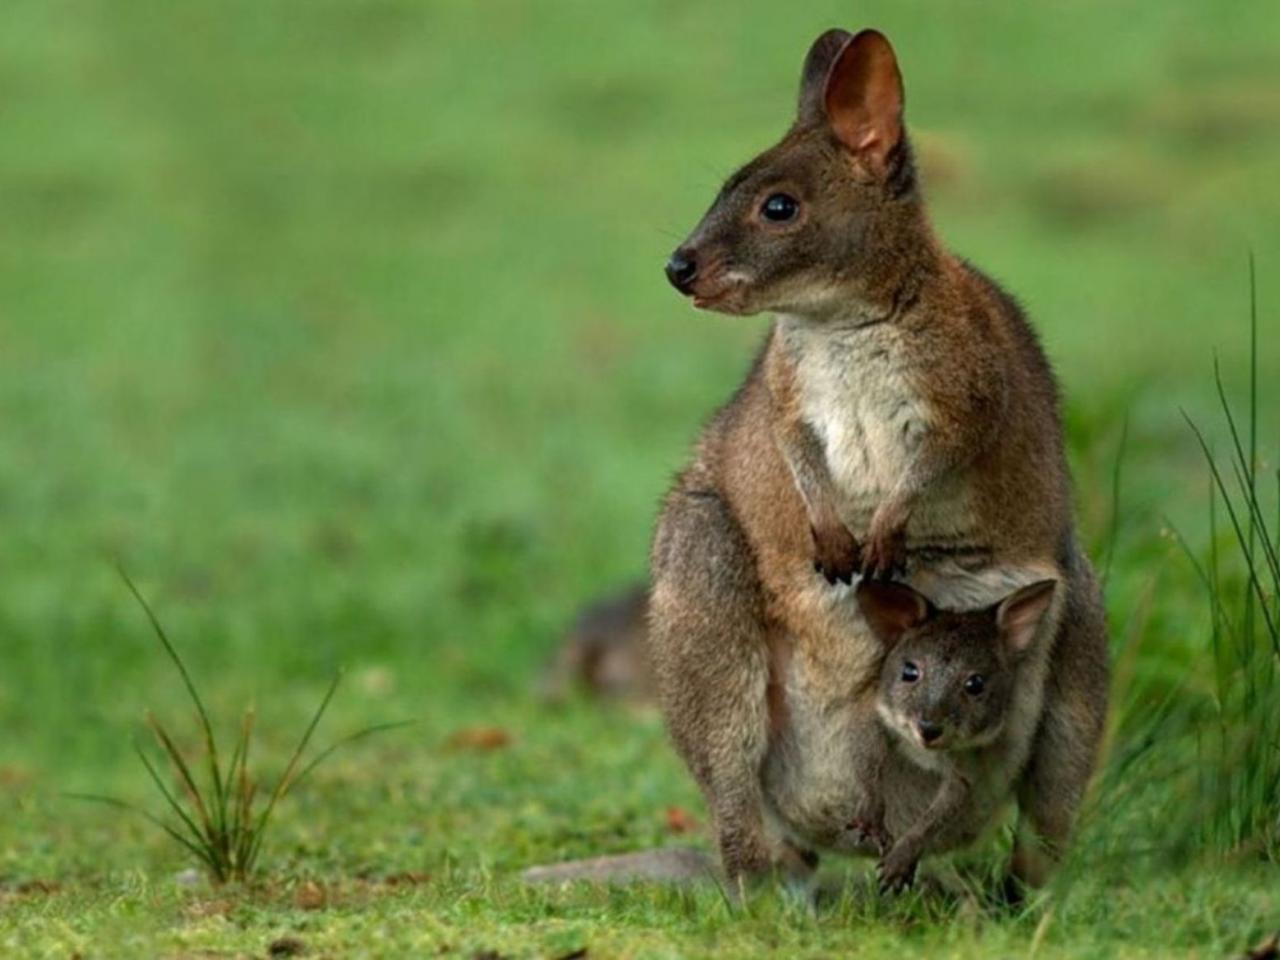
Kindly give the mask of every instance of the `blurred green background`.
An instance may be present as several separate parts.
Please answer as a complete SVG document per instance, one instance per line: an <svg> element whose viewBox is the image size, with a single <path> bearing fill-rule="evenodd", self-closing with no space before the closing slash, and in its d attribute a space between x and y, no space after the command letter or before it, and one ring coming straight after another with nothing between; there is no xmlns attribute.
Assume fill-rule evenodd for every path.
<svg viewBox="0 0 1280 960"><path fill-rule="evenodd" d="M0 25L0 766L0 800L27 812L29 831L0 838L10 872L37 854L55 870L64 855L33 840L51 826L37 811L57 791L102 782L142 796L128 738L144 706L175 707L180 696L111 564L118 557L142 584L220 710L256 700L266 715L293 724L339 664L351 670L333 716L350 723L415 715L424 723L391 751L409 780L448 731L474 723L537 724L532 679L580 602L642 573L655 504L706 417L736 386L767 321L697 314L665 285L660 266L731 170L778 137L790 121L800 60L823 28L877 25L895 41L907 84L908 111L939 233L1025 301L1063 380L1084 538L1097 558L1108 544L1113 463L1126 415L1131 422L1110 606L1120 628L1143 603L1151 670L1177 670L1185 649L1203 644L1203 601L1161 530L1167 519L1202 538L1206 475L1178 408L1212 422L1211 350L1238 387L1247 353L1248 251L1258 258L1263 383L1280 371L1274 319L1280 298L1280 17L1270 2L859 3L619 2L101 2L8 0ZM641 754L580 756L582 778L619 776L616 796L694 797L652 721L597 720L587 711L523 761L519 780L480 776L470 802L520 802L571 744L601 721ZM563 852L565 843L543 837L537 853ZM463 835L474 854L491 834Z"/></svg>

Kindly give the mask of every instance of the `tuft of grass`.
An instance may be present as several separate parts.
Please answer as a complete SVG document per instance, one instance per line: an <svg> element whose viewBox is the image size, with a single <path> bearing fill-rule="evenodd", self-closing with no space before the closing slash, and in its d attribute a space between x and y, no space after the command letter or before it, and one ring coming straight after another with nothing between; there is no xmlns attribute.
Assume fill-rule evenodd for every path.
<svg viewBox="0 0 1280 960"><path fill-rule="evenodd" d="M143 816L199 860L215 883L247 880L255 870L272 815L280 801L338 748L369 735L407 725L411 720L371 725L337 740L303 764L303 757L341 681L341 671L334 676L279 777L259 806L260 782L250 771L249 761L256 717L252 707L245 710L230 757L225 766L209 714L188 669L149 603L123 568L118 568L122 579L148 618L152 631L176 670L195 709L203 745L203 758L188 758L155 714L146 711L146 722L177 786L171 786L141 743L134 744L136 754L176 823L118 798L75 792L73 798L99 802Z"/></svg>
<svg viewBox="0 0 1280 960"><path fill-rule="evenodd" d="M1236 854L1255 854L1280 863L1280 525L1266 505L1274 488L1280 508L1280 472L1265 474L1258 457L1258 347L1256 274L1250 257L1250 365L1247 421L1241 423L1229 398L1217 358L1214 363L1216 394L1230 441L1228 454L1216 455L1202 429L1184 411L1184 416L1198 443L1209 471L1208 509L1210 532L1207 558L1202 561L1181 541L1204 587L1210 610L1212 635L1213 697L1197 724L1198 772L1195 785L1200 829L1187 838L1219 851Z"/></svg>

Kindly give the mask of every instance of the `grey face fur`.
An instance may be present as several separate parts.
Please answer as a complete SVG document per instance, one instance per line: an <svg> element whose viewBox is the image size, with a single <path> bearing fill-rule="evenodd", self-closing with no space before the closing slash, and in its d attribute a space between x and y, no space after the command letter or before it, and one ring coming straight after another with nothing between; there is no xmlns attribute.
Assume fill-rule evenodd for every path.
<svg viewBox="0 0 1280 960"><path fill-rule="evenodd" d="M1057 581L1045 580L1023 587L992 607L971 612L939 612L924 597L901 583L860 582L857 595L864 615L887 650L881 673L876 710L888 728L908 741L928 750L965 750L990 744L1001 734L1016 689L1019 663L1036 636L1040 622L1052 602Z"/></svg>
<svg viewBox="0 0 1280 960"><path fill-rule="evenodd" d="M920 221L909 150L901 126L902 84L891 48L881 35L870 30L853 37L843 31L829 31L814 43L804 66L796 122L781 141L730 176L697 227L675 253L666 268L673 284L701 307L738 315L769 311L822 317L861 299L866 283L883 272L877 261Z"/></svg>
<svg viewBox="0 0 1280 960"><path fill-rule="evenodd" d="M972 748L992 742L1001 732L1013 692L1017 669L1016 656L1001 639L996 617L997 607L964 614L939 613L917 628L907 632L886 657L881 677L877 707L882 720L898 735L927 749L948 750Z"/></svg>

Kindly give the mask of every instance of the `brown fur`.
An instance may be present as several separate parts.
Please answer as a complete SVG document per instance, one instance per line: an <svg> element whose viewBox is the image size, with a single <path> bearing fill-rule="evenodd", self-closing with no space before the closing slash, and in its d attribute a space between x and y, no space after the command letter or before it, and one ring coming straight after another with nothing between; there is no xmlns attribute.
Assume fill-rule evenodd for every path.
<svg viewBox="0 0 1280 960"><path fill-rule="evenodd" d="M819 37L805 63L797 121L783 139L732 177L678 254L698 269L671 278L697 305L735 314L777 314L763 350L736 396L711 420L663 506L653 545L649 643L658 688L675 744L704 790L716 822L725 870L731 876L752 875L779 863L795 869L797 847L859 848L847 831L874 787L852 776L856 739L880 733L860 709L875 686L881 653L846 584L856 571L880 577L896 572L941 607L981 608L1029 582L1051 578L1066 584L1021 677L1035 742L1017 790L1027 836L1019 845L1014 868L1031 883L1043 879L1044 861L1065 843L1100 740L1107 679L1105 628L1097 588L1074 539L1056 389L1046 358L1018 306L985 276L941 247L926 217L900 115L902 92L892 49L880 34L832 32ZM768 220L763 204L777 192L798 200L798 214L783 224Z"/></svg>
<svg viewBox="0 0 1280 960"><path fill-rule="evenodd" d="M555 659L545 672L540 685L543 698L553 702L565 700L574 689L604 699L643 703L651 701L654 694L653 683L644 649L648 585L631 585L592 603L579 614L563 638Z"/></svg>
<svg viewBox="0 0 1280 960"><path fill-rule="evenodd" d="M935 611L925 598L903 585L863 581L858 588L858 600L874 632L887 651L874 708L888 735L883 745L870 736L862 740L864 775L878 782L878 802L861 825L881 854L878 870L882 887L897 890L908 885L923 854L943 851L980 835L1012 797L1013 786L1026 761L1040 704L1029 699L1021 668L1054 597L1056 580L1033 583L987 609L960 613ZM919 790L922 772L933 775L936 785L931 792Z"/></svg>

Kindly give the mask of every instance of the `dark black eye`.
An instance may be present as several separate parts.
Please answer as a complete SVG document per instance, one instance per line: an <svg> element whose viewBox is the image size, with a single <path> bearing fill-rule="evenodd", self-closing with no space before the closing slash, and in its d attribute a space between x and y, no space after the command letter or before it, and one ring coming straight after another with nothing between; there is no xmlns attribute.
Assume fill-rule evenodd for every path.
<svg viewBox="0 0 1280 960"><path fill-rule="evenodd" d="M964 688L967 693L971 695L976 696L982 693L985 687L985 679L983 675L979 674L972 674L964 681Z"/></svg>
<svg viewBox="0 0 1280 960"><path fill-rule="evenodd" d="M771 222L782 223L794 219L799 210L799 201L789 195L782 193L776 193L769 196L763 203L760 213L763 218Z"/></svg>
<svg viewBox="0 0 1280 960"><path fill-rule="evenodd" d="M901 677L903 682L910 683L916 682L920 676L919 668L912 662L908 661L903 664Z"/></svg>

